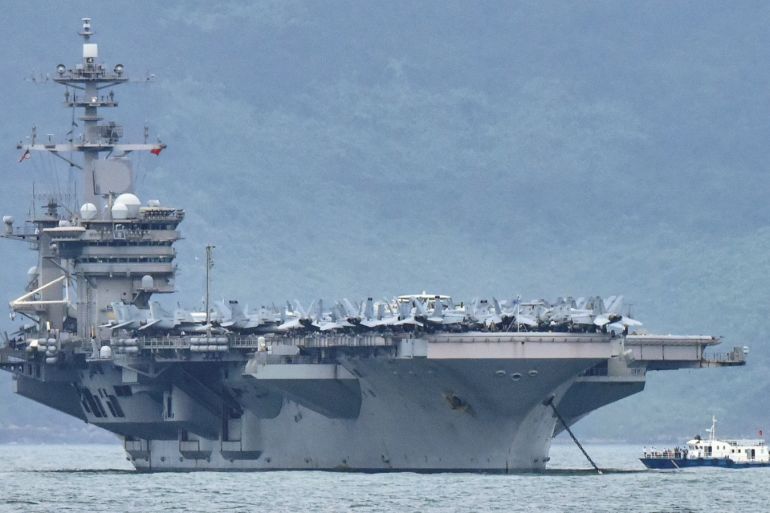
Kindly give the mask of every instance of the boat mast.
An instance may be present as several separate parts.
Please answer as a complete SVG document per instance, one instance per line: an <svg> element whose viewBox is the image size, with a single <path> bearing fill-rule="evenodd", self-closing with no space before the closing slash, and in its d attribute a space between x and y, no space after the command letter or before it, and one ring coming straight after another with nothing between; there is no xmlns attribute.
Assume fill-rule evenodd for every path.
<svg viewBox="0 0 770 513"><path fill-rule="evenodd" d="M206 294L205 299L206 317L205 316L206 323L206 327L210 325L210 271L213 266L213 249L216 247L212 245L206 245Z"/></svg>
<svg viewBox="0 0 770 513"><path fill-rule="evenodd" d="M100 107L108 108L117 107L118 103L113 93L101 94L101 90L119 85L128 81L123 64L116 64L111 72L98 62L99 53L97 44L89 42L93 34L90 18L82 18L82 30L78 34L83 38L82 53L82 61L73 68L69 68L63 64L57 65L53 81L68 87L65 96L65 105L71 109L82 108L84 114L78 118L84 125L83 136L78 140L72 137L66 143L48 144L39 144L34 136L30 144L20 144L16 147L26 152L35 151L49 152L65 160L71 165L83 170L81 201L99 206L101 211L109 205L109 198L123 192L117 189L133 190L132 180L124 180L119 184L112 183L105 174L116 174L116 169L103 170L99 168L106 166L99 158L100 153L107 153L113 157L122 157L134 151L151 151L157 154L165 148L166 144L122 144L118 142L122 135L122 126L112 123L99 124L102 119L98 111ZM65 152L82 154L83 161L82 166L62 156Z"/></svg>

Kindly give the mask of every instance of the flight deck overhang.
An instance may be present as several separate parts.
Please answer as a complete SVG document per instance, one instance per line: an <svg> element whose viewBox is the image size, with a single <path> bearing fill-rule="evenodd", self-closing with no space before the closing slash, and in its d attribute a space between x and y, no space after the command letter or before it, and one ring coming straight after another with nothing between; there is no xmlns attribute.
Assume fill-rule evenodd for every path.
<svg viewBox="0 0 770 513"><path fill-rule="evenodd" d="M648 335L628 335L625 341L625 348L629 350L636 366L644 366L648 370L672 370L684 368L693 368L735 366L745 365L748 352L748 347L734 347L730 352L706 354L706 350L710 347L721 343L721 337L706 336Z"/></svg>

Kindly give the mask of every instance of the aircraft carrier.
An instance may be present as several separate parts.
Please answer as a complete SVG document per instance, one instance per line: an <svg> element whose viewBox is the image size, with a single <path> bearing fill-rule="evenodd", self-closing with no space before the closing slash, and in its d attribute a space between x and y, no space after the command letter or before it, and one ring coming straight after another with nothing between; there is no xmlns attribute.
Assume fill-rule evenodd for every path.
<svg viewBox="0 0 770 513"><path fill-rule="evenodd" d="M29 270L26 290L10 303L11 315L27 323L5 338L0 355L0 368L13 374L16 393L119 435L133 466L142 471L317 469L363 471L468 471L501 472L545 469L553 436L597 408L643 390L647 371L745 364L745 348L722 354L705 352L721 341L714 337L642 334L639 321L624 313L622 297L560 298L554 301L487 298L461 302L448 296L423 293L382 300L316 302L307 308L296 302L249 311L236 301L206 302L201 311L166 311L155 298L175 291L175 249L185 212L155 199L160 191L135 191L132 155L142 151L159 155L166 146L160 142L122 143L123 126L102 119L101 110L118 106L114 89L129 80L121 63L109 68L100 59L89 18L82 19L82 59L71 67L59 63L50 76L65 88L64 107L79 113L79 131L63 141L39 140L35 132L19 146L21 166L29 158L49 158L79 169L81 188L74 210L54 194L34 205L30 219L18 224L11 215L3 218L2 237L26 243L37 255L36 265Z"/></svg>

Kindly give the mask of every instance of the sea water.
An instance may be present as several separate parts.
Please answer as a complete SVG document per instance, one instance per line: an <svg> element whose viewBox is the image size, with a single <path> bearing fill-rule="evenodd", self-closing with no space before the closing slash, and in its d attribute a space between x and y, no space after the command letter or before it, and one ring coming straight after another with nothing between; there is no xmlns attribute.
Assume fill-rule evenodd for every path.
<svg viewBox="0 0 770 513"><path fill-rule="evenodd" d="M700 468L666 472L645 470L638 460L643 447L630 445L587 445L586 449L603 471L598 475L575 446L559 443L552 447L548 472L502 475L455 473L418 474L407 472L367 474L307 471L247 472L205 472L141 474L133 471L120 444L111 445L0 445L0 511L19 512L79 511L162 512L187 511L327 512L345 511L368 512L391 511L401 512L530 511L609 512L770 511L770 468L738 470Z"/></svg>

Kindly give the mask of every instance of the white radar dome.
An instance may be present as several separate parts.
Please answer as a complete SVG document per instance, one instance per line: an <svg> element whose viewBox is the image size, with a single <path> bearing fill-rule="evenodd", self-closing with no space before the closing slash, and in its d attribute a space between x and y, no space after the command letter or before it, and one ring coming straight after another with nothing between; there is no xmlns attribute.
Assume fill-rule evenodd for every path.
<svg viewBox="0 0 770 513"><path fill-rule="evenodd" d="M30 277L30 278L37 275L38 273L38 267L36 266L31 266L27 272L28 277Z"/></svg>
<svg viewBox="0 0 770 513"><path fill-rule="evenodd" d="M129 193L125 193L118 196L115 201L115 205L122 204L127 207L127 211L128 217L133 218L138 215L141 204L140 200L136 195Z"/></svg>
<svg viewBox="0 0 770 513"><path fill-rule="evenodd" d="M129 209L125 204L121 203L115 203L111 210L113 220L126 220L129 216Z"/></svg>
<svg viewBox="0 0 770 513"><path fill-rule="evenodd" d="M14 219L12 216L5 216L3 217L4 229L4 233L7 235L12 235L13 231L13 227Z"/></svg>
<svg viewBox="0 0 770 513"><path fill-rule="evenodd" d="M150 290L154 288L154 280L152 276L148 275L144 275L141 279L141 288L146 290Z"/></svg>
<svg viewBox="0 0 770 513"><path fill-rule="evenodd" d="M80 210L80 214L82 219L87 221L92 220L96 217L98 212L96 206L92 203L86 203L81 206Z"/></svg>

